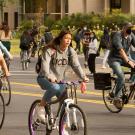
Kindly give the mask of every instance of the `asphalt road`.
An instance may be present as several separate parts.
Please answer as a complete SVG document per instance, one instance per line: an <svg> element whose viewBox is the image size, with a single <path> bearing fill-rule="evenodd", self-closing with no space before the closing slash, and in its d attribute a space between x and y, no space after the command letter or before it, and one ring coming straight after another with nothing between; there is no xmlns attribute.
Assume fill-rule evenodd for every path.
<svg viewBox="0 0 135 135"><path fill-rule="evenodd" d="M11 104L7 107L6 108L6 115L3 127L0 131L0 135L29 135L28 126L28 114L30 107L32 103L35 99L40 99L42 96L44 91L40 89L36 82L36 74L34 70L35 66L35 60L33 59L28 70L26 71L22 71L21 68L21 63L19 62L19 58L14 58L14 59L11 63L10 69L11 73L11 79L10 77L12 88L12 95ZM87 92L86 94L82 94L78 91L77 95L78 95L79 106L83 109L87 116L88 130L88 135L135 135L135 106L131 107L128 106L123 109L119 114L113 114L109 112L108 111L105 107L102 99L102 95L101 91L98 91L94 90L93 84L93 80L91 77L89 84L87 84ZM72 71L70 69L67 74L68 78L72 79L76 78ZM96 67L100 68L100 65L101 61L99 58L97 61L98 66ZM56 130L51 134L54 135L58 135L58 132ZM81 59L81 63L83 63L83 59ZM86 69L85 72L90 73Z"/></svg>

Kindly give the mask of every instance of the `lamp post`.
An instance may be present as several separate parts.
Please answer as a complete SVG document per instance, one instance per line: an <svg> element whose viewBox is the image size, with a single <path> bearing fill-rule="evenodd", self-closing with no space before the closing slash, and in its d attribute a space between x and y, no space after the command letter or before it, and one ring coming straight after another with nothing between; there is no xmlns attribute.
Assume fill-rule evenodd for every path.
<svg viewBox="0 0 135 135"><path fill-rule="evenodd" d="M3 8L5 4L5 0L0 0L0 7L1 17L1 21L3 21Z"/></svg>

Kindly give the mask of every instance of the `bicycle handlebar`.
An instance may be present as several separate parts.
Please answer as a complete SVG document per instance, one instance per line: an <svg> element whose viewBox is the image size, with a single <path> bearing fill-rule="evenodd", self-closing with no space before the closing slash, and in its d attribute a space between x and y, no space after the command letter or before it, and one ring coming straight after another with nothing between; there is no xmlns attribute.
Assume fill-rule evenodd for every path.
<svg viewBox="0 0 135 135"><path fill-rule="evenodd" d="M83 86L82 84L81 87L81 91L83 94L86 89L86 86L84 86L83 82L84 83L85 82L80 80L74 81L63 81L65 80L59 82L56 84L65 84L70 86L71 92L73 87L74 87L75 94L76 92L76 85L81 84L82 82ZM67 89L65 89L61 95L60 97L55 100L49 102L46 104L51 104L49 105L54 104L55 104L63 100L64 99L67 92Z"/></svg>
<svg viewBox="0 0 135 135"><path fill-rule="evenodd" d="M58 82L58 84L62 84L73 85L77 85L83 82L85 82L80 80L74 81L67 81L61 80L63 81Z"/></svg>

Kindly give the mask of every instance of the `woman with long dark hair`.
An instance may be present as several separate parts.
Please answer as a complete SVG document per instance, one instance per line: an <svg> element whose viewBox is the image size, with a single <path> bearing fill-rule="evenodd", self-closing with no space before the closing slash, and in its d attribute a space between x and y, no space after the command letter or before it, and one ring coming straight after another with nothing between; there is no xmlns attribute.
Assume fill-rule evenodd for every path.
<svg viewBox="0 0 135 135"><path fill-rule="evenodd" d="M89 50L88 64L89 71L93 74L95 73L95 61L97 54L98 47L97 44L97 38L94 32L91 32L90 37Z"/></svg>
<svg viewBox="0 0 135 135"><path fill-rule="evenodd" d="M76 52L71 46L72 36L69 30L62 30L58 36L46 47L45 48L42 57L41 69L40 70L37 79L37 81L41 88L46 91L37 110L37 113L41 121L45 121L44 108L46 106L46 102L49 102L53 96L57 96L58 97L62 94L65 89L65 85L63 84L59 84L55 83L58 82L64 79L65 72L68 65L70 65L78 76L85 81L87 81L89 80L84 73L79 62L78 57Z"/></svg>

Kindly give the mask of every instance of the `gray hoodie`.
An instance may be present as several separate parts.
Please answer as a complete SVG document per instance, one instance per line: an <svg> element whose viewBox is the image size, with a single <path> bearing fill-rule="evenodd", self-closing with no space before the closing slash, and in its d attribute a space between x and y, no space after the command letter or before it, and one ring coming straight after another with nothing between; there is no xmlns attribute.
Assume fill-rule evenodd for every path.
<svg viewBox="0 0 135 135"><path fill-rule="evenodd" d="M64 52L60 51L59 47L58 46L57 50L51 49L53 48L48 48L45 50L44 51L42 58L41 71L40 69L39 76L40 76L44 77L48 79L49 78L53 78L53 77L57 78L58 82L59 81L64 79L65 72L68 65L70 65L76 74L82 79L84 79L85 75L83 71L79 62L77 54L73 48L71 47L67 48Z"/></svg>

